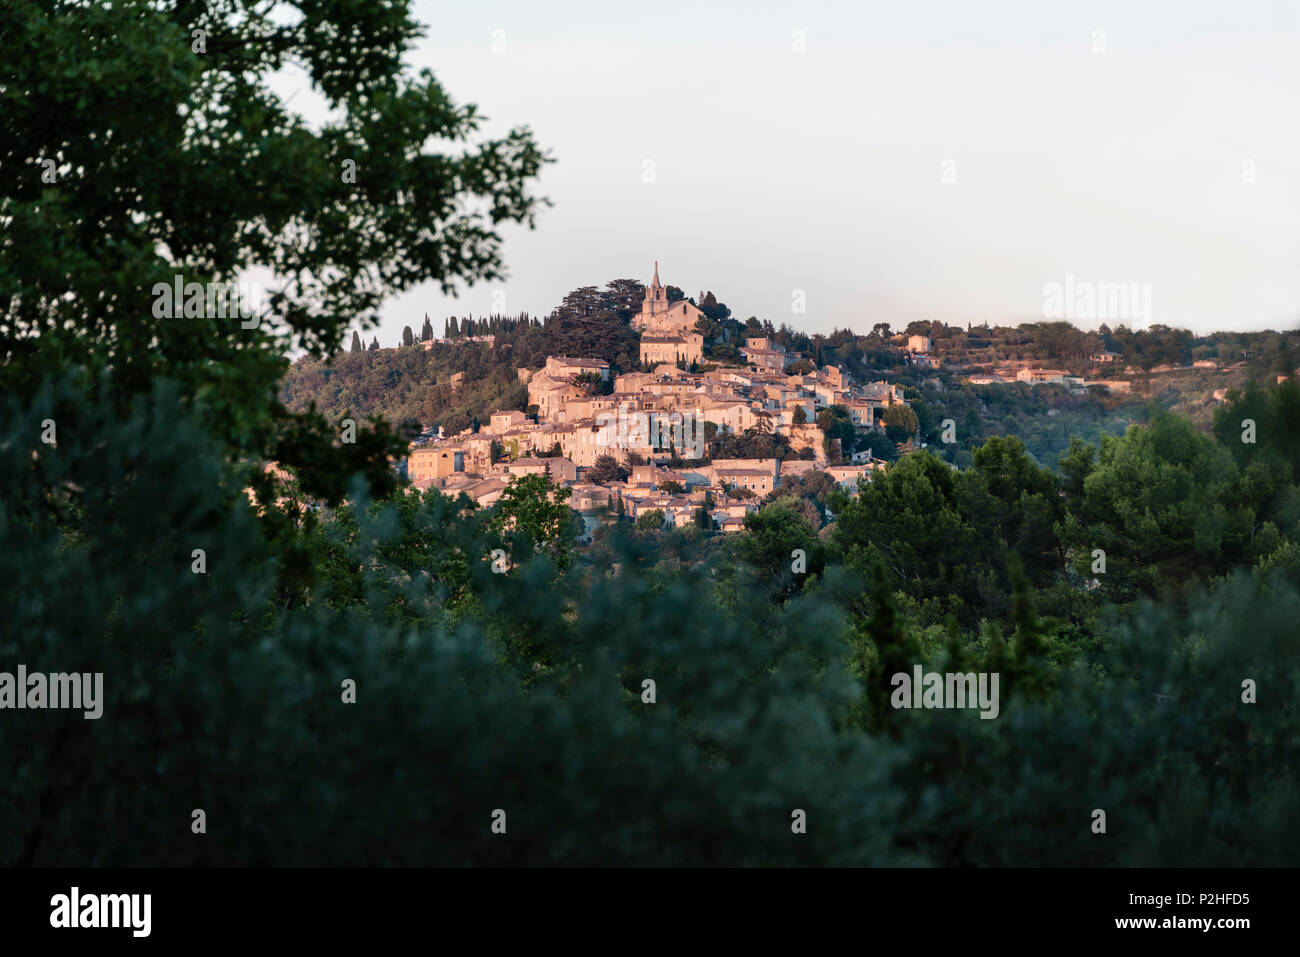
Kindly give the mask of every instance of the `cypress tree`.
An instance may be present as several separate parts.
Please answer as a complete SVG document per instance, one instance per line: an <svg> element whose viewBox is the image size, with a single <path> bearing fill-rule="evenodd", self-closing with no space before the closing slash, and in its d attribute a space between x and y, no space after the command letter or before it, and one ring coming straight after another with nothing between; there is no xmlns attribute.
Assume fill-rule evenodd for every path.
<svg viewBox="0 0 1300 957"><path fill-rule="evenodd" d="M890 700L894 688L890 681L895 674L904 673L911 677L914 665L921 662L919 651L913 639L907 634L896 607L890 578L882 562L878 560L872 564L870 592L872 612L866 631L876 651L876 662L868 683L868 694L873 700L875 723L897 737L898 727L891 719L893 710Z"/></svg>
<svg viewBox="0 0 1300 957"><path fill-rule="evenodd" d="M1010 686L1013 682L1013 673L1014 663L1009 649L1000 627L996 622L985 622L983 632L985 651L982 670L990 674L995 673L999 674L999 693L1005 711L1005 702L1009 695Z"/></svg>
<svg viewBox="0 0 1300 957"><path fill-rule="evenodd" d="M350 351L355 353L363 351L363 347L358 332L354 330Z"/></svg>
<svg viewBox="0 0 1300 957"><path fill-rule="evenodd" d="M1018 555L1012 552L1008 565L1008 571L1013 590L1012 607L1012 618L1016 626L1011 649L1011 674L1003 678L1006 693L1010 693L1012 684L1031 697L1040 697L1051 688L1052 678L1045 659L1050 646L1049 630L1037 613L1034 591Z"/></svg>
<svg viewBox="0 0 1300 957"><path fill-rule="evenodd" d="M947 632L947 637L945 645L945 672L962 673L974 670L970 652L960 625L955 615L951 613L946 617L944 625Z"/></svg>

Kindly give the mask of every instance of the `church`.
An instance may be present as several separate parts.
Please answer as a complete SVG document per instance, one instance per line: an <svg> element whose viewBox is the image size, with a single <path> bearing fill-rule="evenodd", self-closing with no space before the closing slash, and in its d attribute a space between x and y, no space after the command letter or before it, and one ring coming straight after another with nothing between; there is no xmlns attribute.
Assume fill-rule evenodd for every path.
<svg viewBox="0 0 1300 957"><path fill-rule="evenodd" d="M660 284L657 261L655 261L652 283L646 288L641 311L633 320L633 326L637 331L648 333L653 336L671 337L694 332L696 321L704 315L696 306L684 300L668 303L666 289Z"/></svg>

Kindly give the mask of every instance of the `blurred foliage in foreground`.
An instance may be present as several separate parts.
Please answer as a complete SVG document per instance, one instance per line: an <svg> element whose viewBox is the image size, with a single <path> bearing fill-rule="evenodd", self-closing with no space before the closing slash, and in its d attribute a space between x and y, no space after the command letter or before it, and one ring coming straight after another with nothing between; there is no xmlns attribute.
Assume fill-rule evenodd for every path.
<svg viewBox="0 0 1300 957"><path fill-rule="evenodd" d="M621 527L590 560L568 561L519 522L432 493L350 505L331 512L284 508L259 514L221 450L161 382L123 417L85 401L85 384L62 382L26 402L7 397L0 420L0 593L5 611L0 662L33 670L104 672L104 717L86 721L79 711L5 711L0 718L0 862L7 865L572 864L1276 865L1300 863L1300 834L1292 825L1300 757L1296 640L1300 598L1290 581L1258 572L1225 577L1177 611L1151 604L1100 628L1102 649L1086 661L1053 662L1026 573L1012 562L1014 632L970 641L954 625L948 643L926 652L932 670L998 669L1003 675L1000 717L988 721L969 711L891 711L887 675L918 652L881 566L827 561L810 585L780 600L721 551L699 562L673 560L664 542ZM56 448L39 442L43 419L59 422ZM516 564L494 575L490 550L502 547ZM1258 704L1242 704L1241 681L1257 682ZM490 833L493 810L507 811L507 834ZM190 833L194 808L207 812L207 834ZM807 811L807 834L791 833L792 810ZM1090 832L1094 808L1107 812L1106 835ZM357 703L342 703L343 680L356 681ZM192 572L194 549L206 551L207 574ZM644 679L655 681L655 704L642 703Z"/></svg>

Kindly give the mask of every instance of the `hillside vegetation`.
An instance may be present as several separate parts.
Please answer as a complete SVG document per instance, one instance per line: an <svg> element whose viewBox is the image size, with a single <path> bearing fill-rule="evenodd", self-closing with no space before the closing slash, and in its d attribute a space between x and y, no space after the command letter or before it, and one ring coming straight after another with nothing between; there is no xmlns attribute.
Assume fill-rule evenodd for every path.
<svg viewBox="0 0 1300 957"><path fill-rule="evenodd" d="M748 336L765 336L806 358L805 367L838 365L860 382L884 379L903 384L919 420L920 438L945 460L964 467L977 446L992 436L1017 436L1039 463L1053 464L1075 436L1094 442L1147 420L1155 409L1175 411L1207 429L1216 403L1212 393L1291 369L1300 359L1300 333L1219 333L1203 336L1157 324L1143 331L1104 325L1089 333L1062 321L965 329L940 323L914 322L897 331L884 322L861 334L845 329L826 335L810 335L754 317L740 322L712 292L702 292L697 300L705 314L697 329L704 335L707 361L741 362L737 347ZM644 287L633 279L574 289L543 322L529 315L450 318L442 324L445 336L427 350L417 339L433 329L427 323L413 345L340 353L327 360L307 358L294 364L283 378L282 399L295 412L314 408L328 417L379 415L395 425L407 421L453 433L486 421L492 411L527 408L527 393L517 369L540 369L548 355L598 357L610 363L613 374L638 369L638 337L629 324L639 308ZM1131 381L1132 393L1110 393L1098 387L1083 393L1055 385L968 385L964 376L1008 361L1047 364L1077 374L1117 376ZM899 343L901 335L928 335L945 366L933 372L910 365ZM1211 370L1178 364L1210 359L1220 366ZM1115 361L1101 365L1091 357L1103 351L1114 352ZM953 420L952 442L944 441L944 422ZM494 344L468 340L468 336L494 335ZM669 286L670 298L684 298L681 290Z"/></svg>

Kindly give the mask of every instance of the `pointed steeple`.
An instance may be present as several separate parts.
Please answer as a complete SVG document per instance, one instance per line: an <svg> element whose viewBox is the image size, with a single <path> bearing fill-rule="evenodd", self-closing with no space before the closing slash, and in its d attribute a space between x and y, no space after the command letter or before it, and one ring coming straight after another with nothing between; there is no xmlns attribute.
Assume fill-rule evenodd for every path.
<svg viewBox="0 0 1300 957"><path fill-rule="evenodd" d="M637 321L638 330L644 330L650 318L666 310L666 291L660 283L658 272L658 263L655 259L653 277L650 285L645 287L644 297L640 317Z"/></svg>

